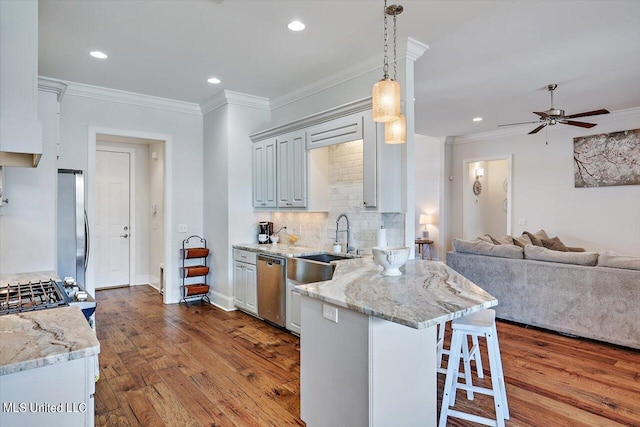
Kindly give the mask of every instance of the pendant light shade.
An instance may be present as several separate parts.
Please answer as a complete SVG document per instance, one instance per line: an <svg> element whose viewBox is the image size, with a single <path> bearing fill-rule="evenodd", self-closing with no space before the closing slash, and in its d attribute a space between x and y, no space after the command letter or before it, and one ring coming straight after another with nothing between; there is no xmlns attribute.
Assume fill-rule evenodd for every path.
<svg viewBox="0 0 640 427"><path fill-rule="evenodd" d="M390 122L398 119L401 113L401 92L400 84L396 81L388 78L384 78L374 84L372 91L372 98L373 120L376 122Z"/></svg>
<svg viewBox="0 0 640 427"><path fill-rule="evenodd" d="M401 144L406 143L406 120L405 116L401 114L399 119L394 121L385 123L385 143L390 144Z"/></svg>

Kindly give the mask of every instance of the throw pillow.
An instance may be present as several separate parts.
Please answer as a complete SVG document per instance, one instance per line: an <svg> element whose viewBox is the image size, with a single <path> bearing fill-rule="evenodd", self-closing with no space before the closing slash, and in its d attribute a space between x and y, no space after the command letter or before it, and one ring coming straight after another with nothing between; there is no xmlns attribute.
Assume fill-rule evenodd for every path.
<svg viewBox="0 0 640 427"><path fill-rule="evenodd" d="M477 240L483 241L487 243L493 244L493 242L489 235L483 235L485 236L481 236L477 237Z"/></svg>
<svg viewBox="0 0 640 427"><path fill-rule="evenodd" d="M548 249L557 251L568 252L569 250L557 236L550 239L541 239L543 246Z"/></svg>
<svg viewBox="0 0 640 427"><path fill-rule="evenodd" d="M498 245L503 245L507 244L509 245L513 245L513 239L510 235L506 235L503 237L499 238L495 238L490 235L485 235L488 236L491 240L493 244Z"/></svg>
<svg viewBox="0 0 640 427"><path fill-rule="evenodd" d="M597 266L616 268L636 270L640 270L640 257L627 256L618 254L614 252L609 251L605 251L600 254Z"/></svg>
<svg viewBox="0 0 640 427"><path fill-rule="evenodd" d="M549 239L549 237L546 232L542 229L535 233L531 233L527 231L523 231L523 235L527 235L530 239L533 245L543 247L543 245L541 239Z"/></svg>
<svg viewBox="0 0 640 427"><path fill-rule="evenodd" d="M546 248L533 245L527 245L524 249L525 258L535 260L552 262L590 266L595 266L598 260L598 252L568 252L554 251Z"/></svg>
<svg viewBox="0 0 640 427"><path fill-rule="evenodd" d="M520 237L513 237L513 240L514 244L518 246L523 248L528 244L532 244L532 242L529 236L525 234L524 234Z"/></svg>
<svg viewBox="0 0 640 427"><path fill-rule="evenodd" d="M505 258L510 258L523 259L523 249L514 245L496 245L479 240L470 241L458 239L453 239L453 246L456 252L491 256Z"/></svg>

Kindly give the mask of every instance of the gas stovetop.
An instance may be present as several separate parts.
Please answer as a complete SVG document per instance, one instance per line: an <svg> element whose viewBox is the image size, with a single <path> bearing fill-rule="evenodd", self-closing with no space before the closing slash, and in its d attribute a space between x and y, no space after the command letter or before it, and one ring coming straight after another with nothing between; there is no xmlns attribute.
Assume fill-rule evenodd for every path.
<svg viewBox="0 0 640 427"><path fill-rule="evenodd" d="M53 280L13 284L13 285L0 286L0 315L11 314L51 308L65 306L69 306L68 299L64 297L66 296L58 283Z"/></svg>

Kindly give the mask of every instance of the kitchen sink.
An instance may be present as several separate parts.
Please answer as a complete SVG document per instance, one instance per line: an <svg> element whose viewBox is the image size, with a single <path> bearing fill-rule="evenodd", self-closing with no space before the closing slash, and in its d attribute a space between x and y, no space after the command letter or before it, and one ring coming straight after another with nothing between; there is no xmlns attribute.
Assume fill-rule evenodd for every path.
<svg viewBox="0 0 640 427"><path fill-rule="evenodd" d="M293 258L287 261L287 277L288 279L296 282L296 284L305 284L329 280L332 279L335 266L331 264L314 260L310 260L299 258Z"/></svg>
<svg viewBox="0 0 640 427"><path fill-rule="evenodd" d="M333 261L343 260L350 259L353 257L330 254L317 254L313 255L310 255L298 257L302 259L316 261L324 263L329 263Z"/></svg>

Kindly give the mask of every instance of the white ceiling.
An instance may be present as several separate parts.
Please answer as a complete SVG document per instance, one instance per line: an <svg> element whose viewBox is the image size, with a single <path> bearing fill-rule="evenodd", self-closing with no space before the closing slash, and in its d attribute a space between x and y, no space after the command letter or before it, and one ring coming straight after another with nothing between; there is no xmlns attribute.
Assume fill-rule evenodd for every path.
<svg viewBox="0 0 640 427"><path fill-rule="evenodd" d="M302 0L298 1L236 0L112 1L40 0L39 75L201 104L224 89L273 99L379 55L382 63L382 0ZM550 107L546 84L558 83L554 105L570 114L602 108L613 111L640 106L640 1L436 1L398 0L406 9L398 18L398 39L413 38L431 47L416 63L416 132L430 136L462 135L495 130L498 124L536 120L532 113ZM292 19L301 19L308 28L297 34L285 28ZM101 62L88 56L90 50L102 50L111 56ZM205 81L213 75L221 79L223 84L214 87ZM470 120L478 115L485 119L478 124ZM523 126L524 134L536 125ZM596 123L600 116L584 119Z"/></svg>

